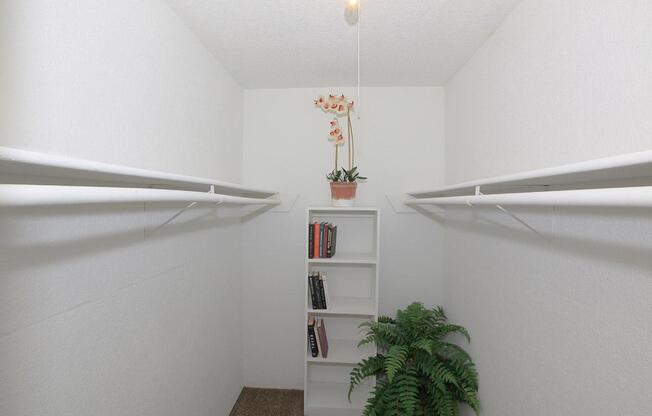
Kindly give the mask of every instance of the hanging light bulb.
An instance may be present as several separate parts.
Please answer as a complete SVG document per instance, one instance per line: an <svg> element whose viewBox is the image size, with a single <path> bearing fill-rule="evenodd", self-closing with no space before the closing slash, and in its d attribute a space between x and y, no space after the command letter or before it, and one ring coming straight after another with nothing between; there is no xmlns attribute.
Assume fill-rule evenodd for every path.
<svg viewBox="0 0 652 416"><path fill-rule="evenodd" d="M345 16L345 20L351 25L357 24L359 16L360 0L346 0Z"/></svg>

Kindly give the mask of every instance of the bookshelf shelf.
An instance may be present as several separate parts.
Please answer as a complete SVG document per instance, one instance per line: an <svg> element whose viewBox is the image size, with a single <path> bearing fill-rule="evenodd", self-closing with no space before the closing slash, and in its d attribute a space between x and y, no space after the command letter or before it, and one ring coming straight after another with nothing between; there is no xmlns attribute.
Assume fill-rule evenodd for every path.
<svg viewBox="0 0 652 416"><path fill-rule="evenodd" d="M353 365L374 354L373 347L357 347L359 340L343 339L329 339L329 351L328 358L312 357L308 351L305 359L309 362L327 364L348 364Z"/></svg>
<svg viewBox="0 0 652 416"><path fill-rule="evenodd" d="M308 308L307 313L314 315L341 315L364 316L374 317L376 314L375 299L371 298L345 297L343 296L337 296L331 298L327 309L316 309Z"/></svg>
<svg viewBox="0 0 652 416"><path fill-rule="evenodd" d="M334 257L330 258L316 258L308 259L309 263L316 264L326 264L330 263L337 264L368 264L372 265L377 263L376 257L372 254L345 254L338 254Z"/></svg>
<svg viewBox="0 0 652 416"><path fill-rule="evenodd" d="M310 392L308 396L308 408L333 409L362 410L371 389L370 385L362 385L353 392L350 403L347 398L349 387L349 383L314 381L309 382Z"/></svg>
<svg viewBox="0 0 652 416"><path fill-rule="evenodd" d="M337 250L332 258L309 258L308 241L306 237L305 270L304 280L306 309L303 330L306 335L306 323L309 317L323 319L328 341L328 356L324 359L321 354L314 358L308 347L308 335L305 336L304 414L311 416L344 416L361 414L374 383L366 384L355 390L350 403L348 398L349 374L354 365L375 353L375 346L365 346L359 349L357 345L362 335L357 325L367 320L375 320L378 316L379 238L379 212L377 208L363 207L336 208L332 207L312 207L307 210L306 231L310 223L330 223L337 227ZM308 276L315 273L327 276L327 309L313 309Z"/></svg>

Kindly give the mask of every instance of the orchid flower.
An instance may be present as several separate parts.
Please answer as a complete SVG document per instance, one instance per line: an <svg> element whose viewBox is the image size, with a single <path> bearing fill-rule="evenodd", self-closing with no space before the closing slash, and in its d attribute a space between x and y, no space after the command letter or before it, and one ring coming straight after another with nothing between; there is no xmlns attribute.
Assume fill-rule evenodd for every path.
<svg viewBox="0 0 652 416"><path fill-rule="evenodd" d="M333 118L333 119L330 123L330 128L329 137L328 137L330 141L333 141L336 146L344 144L344 138L337 118Z"/></svg>
<svg viewBox="0 0 652 416"><path fill-rule="evenodd" d="M329 97L320 96L314 100L314 104L325 112L333 113L340 117L347 115L349 111L352 111L354 103L348 101L347 97L343 95L338 96L332 95L327 96Z"/></svg>

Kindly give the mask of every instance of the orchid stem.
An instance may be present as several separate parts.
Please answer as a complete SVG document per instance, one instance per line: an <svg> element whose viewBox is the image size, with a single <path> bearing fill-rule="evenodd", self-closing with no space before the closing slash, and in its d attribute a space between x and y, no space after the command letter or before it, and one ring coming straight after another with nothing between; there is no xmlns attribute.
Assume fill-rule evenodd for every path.
<svg viewBox="0 0 652 416"><path fill-rule="evenodd" d="M353 129L351 120L350 115L350 109L347 115L348 126L349 142L349 168L352 169L355 164L355 149L354 144Z"/></svg>

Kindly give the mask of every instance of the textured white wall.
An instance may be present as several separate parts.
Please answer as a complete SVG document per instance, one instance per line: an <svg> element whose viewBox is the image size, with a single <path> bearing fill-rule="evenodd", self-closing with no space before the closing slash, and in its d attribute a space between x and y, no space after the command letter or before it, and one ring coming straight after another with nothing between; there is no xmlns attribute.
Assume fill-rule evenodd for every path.
<svg viewBox="0 0 652 416"><path fill-rule="evenodd" d="M155 235L146 234L186 204L134 205L50 209L2 210L0 217L0 415L227 415L242 385L241 338L240 221L223 217L225 210L191 209ZM164 4L158 1L50 1L0 1L0 28L3 32L0 144L123 164L236 181L240 179L242 90Z"/></svg>
<svg viewBox="0 0 652 416"><path fill-rule="evenodd" d="M10 0L0 2L0 51L2 59L0 82L0 107L4 119L0 126L0 144L32 150L68 155L106 162L193 175L219 178L226 181L240 181L241 145L242 92L240 87L162 0L57 2L41 0Z"/></svg>
<svg viewBox="0 0 652 416"><path fill-rule="evenodd" d="M652 399L648 387L652 382L652 259L652 217L645 210L553 209L514 210L549 239L542 240L495 209L455 209L448 212L445 239L445 304L452 319L468 327L473 338L471 349L479 367L483 415L651 415ZM652 148L652 79L652 7L648 1L525 0L446 87L446 147L447 183Z"/></svg>
<svg viewBox="0 0 652 416"><path fill-rule="evenodd" d="M301 195L291 213L269 213L244 224L243 283L244 376L246 385L302 389L304 352L303 341L304 315L305 207L330 204L330 194L325 175L333 165L333 147L326 139L330 117L313 106L312 101L317 95L338 92L354 97L354 90L338 88L306 88L308 89L245 90L244 160L243 165L245 183L271 186L283 192ZM415 300L431 303L440 303L441 225L417 214L395 214L383 195L443 182L443 92L441 88L364 88L362 92L362 120L355 120L356 157L362 173L371 179L360 186L358 204L381 208L380 312L389 314Z"/></svg>
<svg viewBox="0 0 652 416"><path fill-rule="evenodd" d="M646 0L594 1L529 0L523 2L486 43L446 86L447 136L446 152L447 182L453 182L649 149L652 132L652 113L649 93L652 89L652 41L650 21L652 3Z"/></svg>

